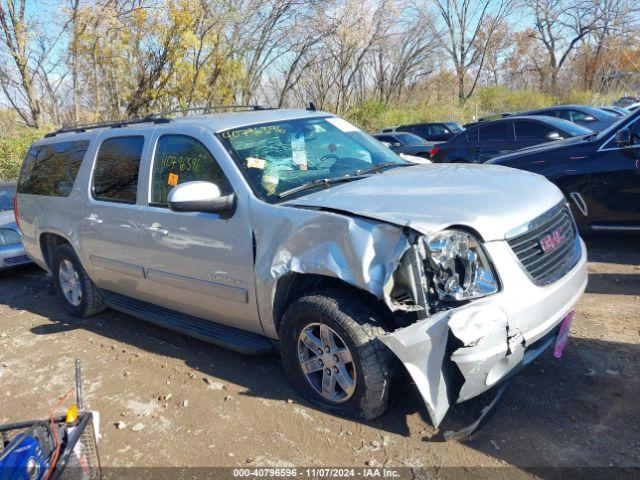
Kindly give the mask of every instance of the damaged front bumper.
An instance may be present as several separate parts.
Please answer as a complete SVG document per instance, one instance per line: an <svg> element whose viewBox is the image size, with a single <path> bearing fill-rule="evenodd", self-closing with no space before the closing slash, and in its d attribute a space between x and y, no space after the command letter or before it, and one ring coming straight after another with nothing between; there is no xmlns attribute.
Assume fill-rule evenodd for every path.
<svg viewBox="0 0 640 480"><path fill-rule="evenodd" d="M437 427L444 417L451 403L459 403L474 397L494 386L519 367L528 363L552 343L556 328L576 303L587 286L586 248L580 239L580 260L567 274L551 285L540 287L533 284L515 256L506 241L488 242L484 245L501 277L503 288L499 293L469 303L463 306L438 313L379 338L403 362L423 397L433 424ZM456 365L463 378L462 386L455 385L451 369L446 368L449 361ZM454 336L456 348L447 350L449 337Z"/></svg>

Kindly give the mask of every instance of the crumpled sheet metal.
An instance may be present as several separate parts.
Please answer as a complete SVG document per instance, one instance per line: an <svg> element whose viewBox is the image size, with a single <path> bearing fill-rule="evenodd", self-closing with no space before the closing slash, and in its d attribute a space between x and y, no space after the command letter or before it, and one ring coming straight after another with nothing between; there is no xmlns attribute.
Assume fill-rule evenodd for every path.
<svg viewBox="0 0 640 480"><path fill-rule="evenodd" d="M276 288L278 279L291 272L323 275L338 278L356 287L369 292L381 299L385 299L384 286L395 270L402 255L409 247L407 238L400 228L382 222L328 212L290 207L287 215L272 215L273 210L268 208L257 208L252 214L257 247L256 254L256 286L259 312L262 325L266 335L277 338L273 310Z"/></svg>
<svg viewBox="0 0 640 480"><path fill-rule="evenodd" d="M449 407L449 401L447 395L446 383L442 369L445 354L448 332L448 320L450 316L450 311L440 313L381 337L380 339L402 362L416 384L425 402L428 412L433 424L437 427L444 417Z"/></svg>
<svg viewBox="0 0 640 480"><path fill-rule="evenodd" d="M485 305L474 306L470 305L438 313L430 317L381 337L380 340L402 361L418 388L426 404L432 422L437 428L444 417L452 401L460 402L476 396L490 387L522 360L524 349L522 338L515 329L510 336L506 312L496 307ZM458 366L465 380L456 399L449 399L447 395L447 380L444 375L443 367L449 330L465 345L453 352L451 358Z"/></svg>

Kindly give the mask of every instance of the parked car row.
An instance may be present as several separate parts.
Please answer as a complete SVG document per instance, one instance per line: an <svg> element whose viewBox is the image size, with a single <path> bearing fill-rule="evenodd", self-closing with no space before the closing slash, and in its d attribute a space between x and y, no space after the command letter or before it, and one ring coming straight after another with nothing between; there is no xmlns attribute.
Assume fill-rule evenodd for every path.
<svg viewBox="0 0 640 480"><path fill-rule="evenodd" d="M526 170L544 175L561 189L569 201L578 226L585 232L615 231L620 232L640 231L640 110L634 111L619 105L596 107L578 105L563 105L513 114L505 113L464 125L465 129L444 142L435 143L429 153L429 159L435 163L491 163ZM636 99L628 98L624 105L634 107Z"/></svg>

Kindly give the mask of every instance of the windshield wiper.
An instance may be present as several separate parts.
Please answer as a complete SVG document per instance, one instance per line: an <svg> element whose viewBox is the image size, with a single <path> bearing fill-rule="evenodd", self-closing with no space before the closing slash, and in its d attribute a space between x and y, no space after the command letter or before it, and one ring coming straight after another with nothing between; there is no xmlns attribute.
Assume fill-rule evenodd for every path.
<svg viewBox="0 0 640 480"><path fill-rule="evenodd" d="M328 178L318 179L304 183L298 186L282 192L277 196L280 198L284 198L301 191L322 186L328 186L333 184L342 183L355 180L362 178L362 176L348 176L332 178Z"/></svg>
<svg viewBox="0 0 640 480"><path fill-rule="evenodd" d="M358 170L357 173L359 175L365 175L370 173L374 173L384 168L393 166L397 166L402 167L415 165L411 163L384 162L373 166L364 170Z"/></svg>

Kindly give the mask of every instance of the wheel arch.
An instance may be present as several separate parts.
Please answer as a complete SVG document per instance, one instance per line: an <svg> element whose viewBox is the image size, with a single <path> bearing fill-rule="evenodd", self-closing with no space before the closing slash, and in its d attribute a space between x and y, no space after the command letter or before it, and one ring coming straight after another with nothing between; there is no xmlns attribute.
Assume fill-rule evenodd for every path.
<svg viewBox="0 0 640 480"><path fill-rule="evenodd" d="M325 275L308 273L289 272L278 279L276 286L273 302L273 317L275 324L276 331L279 333L282 317L289 306L298 298L304 294L323 289L335 288L344 290L367 301L380 315L380 319L386 324L392 314L389 308L384 302L368 291L359 288L339 278Z"/></svg>
<svg viewBox="0 0 640 480"><path fill-rule="evenodd" d="M60 246L66 244L70 245L75 250L73 243L70 239L58 232L46 231L39 234L39 244L43 259L48 269L51 271L52 266L51 264L55 250Z"/></svg>

